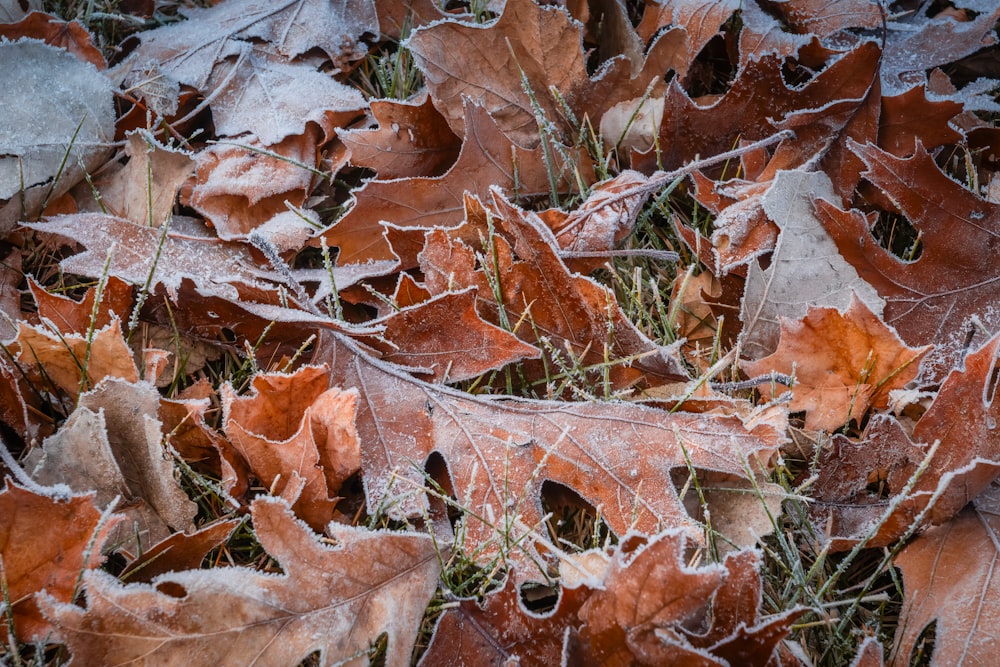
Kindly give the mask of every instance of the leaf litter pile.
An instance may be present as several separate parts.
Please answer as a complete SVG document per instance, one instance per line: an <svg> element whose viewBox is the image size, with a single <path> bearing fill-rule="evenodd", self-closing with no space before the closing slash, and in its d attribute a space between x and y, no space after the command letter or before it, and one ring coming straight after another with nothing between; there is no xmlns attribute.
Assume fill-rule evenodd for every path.
<svg viewBox="0 0 1000 667"><path fill-rule="evenodd" d="M0 437L0 665L321 665L932 665L991 664L1000 620L1000 400L1000 192L998 5L990 0L571 0L561 3L407 0L224 0L213 5L144 0L82 3L0 0Z"/></svg>

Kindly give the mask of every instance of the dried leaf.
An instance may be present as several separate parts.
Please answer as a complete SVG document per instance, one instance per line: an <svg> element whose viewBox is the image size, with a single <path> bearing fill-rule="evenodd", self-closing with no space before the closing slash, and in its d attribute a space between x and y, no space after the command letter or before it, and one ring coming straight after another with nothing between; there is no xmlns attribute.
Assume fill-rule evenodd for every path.
<svg viewBox="0 0 1000 667"><path fill-rule="evenodd" d="M912 158L900 159L875 147L858 145L853 148L868 168L865 177L888 196L920 233L922 253L915 261L905 262L883 248L872 238L870 230L875 214L865 215L858 211L843 211L826 202L817 202L817 216L836 242L840 252L886 301L885 319L909 345L936 343L937 349L929 356L936 375L941 376L951 368L967 345L966 339L973 317L989 332L1000 326L1000 311L993 307L997 297L997 282L991 278L996 261L992 248L996 234L993 230L1000 220L1000 206L985 201L941 172L930 155L919 144Z"/></svg>
<svg viewBox="0 0 1000 667"><path fill-rule="evenodd" d="M172 459L162 445L163 435L157 415L159 395L151 385L108 378L93 390L80 396L79 405L59 431L45 441L42 448L33 450L25 462L26 468L36 481L43 484L65 484L79 493L95 490L97 503L104 508L117 498L122 498L119 508L129 519L115 534L116 547L125 544L138 551L167 537L171 530L182 531L191 528L198 507L188 499L175 478Z"/></svg>
<svg viewBox="0 0 1000 667"><path fill-rule="evenodd" d="M285 574L275 575L237 567L172 573L155 577L152 584L121 585L116 579L100 571L84 574L87 609L45 598L40 606L62 636L74 657L70 664L126 664L144 661L179 667L190 664L194 655L201 664L296 664L317 650L323 667L362 657L382 633L389 635L385 663L391 667L407 666L424 608L437 586L439 563L434 542L426 535L367 531L361 528L339 527L336 532L337 547L324 546L292 513L282 500L260 498L252 504L255 531L265 550L281 564Z"/></svg>
<svg viewBox="0 0 1000 667"><path fill-rule="evenodd" d="M795 377L789 411L806 411L806 429L833 431L853 419L859 420L871 407L884 409L888 406L889 392L902 387L917 376L920 360L932 346L909 348L856 297L843 314L832 308L810 308L801 322L781 317L781 333L776 353L753 362L744 362L741 366L751 377L764 375L772 371ZM758 388L763 398L770 400L779 392L765 383Z"/></svg>
<svg viewBox="0 0 1000 667"><path fill-rule="evenodd" d="M53 628L42 615L35 601L35 593L45 590L50 599L68 603L74 599L81 572L94 570L103 563L102 549L119 517L103 518L100 509L95 506L93 494L77 495L66 493L67 489L37 487L25 488L6 480L0 495L0 516L5 517L0 524L0 581L3 585L4 601L11 605L3 610L6 623L0 624L0 641L9 642L8 629L12 627L18 642L46 641Z"/></svg>
<svg viewBox="0 0 1000 667"><path fill-rule="evenodd" d="M840 309L847 309L855 295L875 314L881 314L883 301L873 287L860 278L855 268L840 256L835 245L814 213L813 198L834 199L830 181L822 172L789 171L778 173L773 184L762 200L763 211L782 230L768 267L762 270L758 262L750 264L740 318L745 326L740 338L744 355L752 361L774 352L779 341L779 316L795 319L803 318L810 306L828 306Z"/></svg>
<svg viewBox="0 0 1000 667"><path fill-rule="evenodd" d="M175 533L146 549L137 557L129 561L126 566L119 575L119 579L132 583L142 582L149 583L158 575L190 569L198 569L208 552L217 547L228 539L241 521L237 519L217 521L191 533Z"/></svg>
<svg viewBox="0 0 1000 667"><path fill-rule="evenodd" d="M52 46L64 49L80 60L91 63L99 70L106 70L107 64L99 49L94 45L92 36L79 21L64 21L55 16L39 11L32 11L15 23L4 21L0 24L0 36L14 42L23 37L38 39ZM4 15L0 9L0 18Z"/></svg>
<svg viewBox="0 0 1000 667"><path fill-rule="evenodd" d="M230 385L224 385L220 390L224 415L223 428L233 447L247 463L249 471L276 495L285 495L287 488L294 512L317 531L322 531L332 518L337 494L343 482L358 471L362 452L354 424L358 398L357 390L328 389L329 379L326 369L306 366L292 374L258 374L253 379L251 396L239 397ZM294 493L289 489L293 479L301 480L302 489Z"/></svg>
<svg viewBox="0 0 1000 667"><path fill-rule="evenodd" d="M630 526L645 531L657 525L688 527L692 526L672 484L670 470L687 467L682 447L695 468L746 476L745 460L755 470L766 464L777 444L777 432L769 425L746 426L737 418L674 413L619 403L564 403L471 396L445 387L423 383L386 364L359 353L351 342L333 337L318 354L332 369L332 385L358 388L362 392L357 418L368 507L393 508L396 513L420 513L421 496L413 493L424 486L423 467L433 451L443 456L455 495L463 506L478 508L475 517L467 517L466 548L486 560L541 521L540 491L546 479L568 486L600 511L612 529L622 535ZM518 551L507 555L522 562L526 555Z"/></svg>
<svg viewBox="0 0 1000 667"><path fill-rule="evenodd" d="M0 114L0 137L4 137L0 160L0 232L9 232L19 220L36 218L47 202L65 193L84 177L84 172L92 172L105 160L114 137L113 84L91 64L80 61L65 51L34 40L0 43L0 58L6 65L0 69L0 89L6 91L4 113ZM50 110L44 123L38 123L38 109Z"/></svg>
<svg viewBox="0 0 1000 667"><path fill-rule="evenodd" d="M350 163L374 170L381 180L417 177L436 177L442 175L456 161L462 142L449 128L444 118L433 105L430 97L425 95L421 103L386 100L372 100L371 113L379 127L375 129L355 130L349 132L339 131L338 136L350 148Z"/></svg>

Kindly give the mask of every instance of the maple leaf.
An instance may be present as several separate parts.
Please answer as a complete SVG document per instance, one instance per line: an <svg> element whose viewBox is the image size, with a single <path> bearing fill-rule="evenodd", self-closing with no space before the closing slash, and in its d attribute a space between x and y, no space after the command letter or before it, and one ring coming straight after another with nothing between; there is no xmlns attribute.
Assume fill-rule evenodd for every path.
<svg viewBox="0 0 1000 667"><path fill-rule="evenodd" d="M318 650L320 666L333 665L363 656L381 634L387 634L386 664L392 667L407 665L424 608L438 585L439 557L432 539L425 535L383 532L340 526L333 533L338 545L327 547L293 515L284 500L260 497L251 507L256 535L267 552L280 563L285 573L277 576L240 567L185 571L159 575L149 584L122 585L112 576L99 572L85 572L86 609L43 596L39 606L64 639L73 657L69 664L123 664L151 660L163 665L190 665L193 654L201 664L271 665L297 663Z"/></svg>
<svg viewBox="0 0 1000 667"><path fill-rule="evenodd" d="M1000 494L995 483L978 496L971 505L946 524L932 528L905 547L894 562L902 572L906 595L904 599L900 627L893 650L894 664L908 664L929 624L936 623L930 666L937 667L945 665L990 664L995 658L994 630L1000 622L997 613L1000 590L995 574L1000 552L997 545L1000 534Z"/></svg>
<svg viewBox="0 0 1000 667"><path fill-rule="evenodd" d="M35 594L45 589L50 599L68 603L74 598L81 573L99 567L103 561L102 550L120 516L104 517L94 501L94 495L65 493L68 489L47 488L36 486L24 488L6 479L0 494L0 514L5 518L0 524L0 580L3 584L4 601L11 606L2 606L6 622L0 625L0 640L11 641L7 631L12 628L20 642L44 641L52 631L52 627L42 615L35 601Z"/></svg>
<svg viewBox="0 0 1000 667"><path fill-rule="evenodd" d="M946 377L932 403L908 433L900 421L888 415L878 415L871 420L859 442L837 437L830 450L821 454L813 514L816 524L828 525L836 548L849 547L865 535L873 546L889 544L911 530L948 521L1000 475L1000 443L994 427L998 420L998 408L993 392L997 350L1000 346L1000 338L995 337L981 348L966 357L963 366L955 369ZM868 487L873 481L884 485L885 500L870 493Z"/></svg>
<svg viewBox="0 0 1000 667"><path fill-rule="evenodd" d="M657 525L691 527L691 522L671 483L670 470L688 466L746 477L745 461L755 470L766 464L778 442L775 426L749 419L674 413L621 403L567 403L471 396L445 387L424 383L358 351L354 344L336 335L326 337L316 359L328 362L334 386L357 387L361 393L356 425L361 443L367 505L406 514L420 511L424 464L435 451L443 457L455 496L462 505L476 509L476 517L467 518L467 548L485 560L515 543L541 520L540 493L546 479L568 486L598 509L613 531L623 534L631 526L647 531ZM526 555L518 551L508 555L523 562ZM528 543L522 547L529 554L533 548Z"/></svg>
<svg viewBox="0 0 1000 667"><path fill-rule="evenodd" d="M188 498L174 477L173 464L163 447L161 425L156 416L160 397L151 385L109 378L79 398L78 406L58 432L45 440L42 447L31 451L25 461L25 467L34 480L43 484L65 484L77 492L97 491L96 502L106 507L119 496L123 502L121 511L131 520L114 534L116 543L130 545L138 551L168 536L171 530L185 530L191 527L198 507Z"/></svg>
<svg viewBox="0 0 1000 667"><path fill-rule="evenodd" d="M911 222L919 234L922 251L918 258L907 263L879 245L870 232L876 216L855 210L842 211L820 195L815 214L835 242L841 255L885 301L884 318L909 345L936 344L936 348L929 356L935 375L941 376L953 366L964 347L970 319L977 316L987 330L995 330L1000 323L1000 315L992 305L998 297L997 265L994 251L1000 219L1000 206L982 199L940 171L931 156L918 142L915 154L907 158L899 158L873 146L852 145L867 167L864 177L886 195Z"/></svg>
<svg viewBox="0 0 1000 667"><path fill-rule="evenodd" d="M239 397L230 385L223 385L220 391L223 409L223 428L232 446L247 463L249 470L273 493L286 497L297 514L316 530L322 530L331 519L337 492L344 481L359 470L361 451L353 420L359 395L353 390L328 389L329 379L326 369L306 366L291 374L260 373L253 378L251 396ZM226 484L231 486L240 482L236 480Z"/></svg>
<svg viewBox="0 0 1000 667"><path fill-rule="evenodd" d="M743 362L740 367L751 376L760 376L772 371L795 377L789 411L806 411L806 428L833 431L853 419L859 419L872 407L887 408L890 390L901 388L917 376L920 360L932 346L915 349L906 347L893 332L860 301L854 298L843 314L833 308L811 308L800 322L782 317L780 339L775 353L753 362ZM763 398L770 400L778 392L771 386L763 385L758 388Z"/></svg>

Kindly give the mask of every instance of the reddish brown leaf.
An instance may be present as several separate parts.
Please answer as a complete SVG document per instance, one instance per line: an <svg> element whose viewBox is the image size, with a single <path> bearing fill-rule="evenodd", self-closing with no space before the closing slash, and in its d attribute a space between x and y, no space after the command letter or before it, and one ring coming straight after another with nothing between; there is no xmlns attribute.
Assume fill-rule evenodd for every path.
<svg viewBox="0 0 1000 667"><path fill-rule="evenodd" d="M358 470L361 456L360 445L354 424L358 393L353 390L328 389L330 377L325 369L308 365L292 374L257 374L252 381L253 395L240 398L229 384L222 386L221 395L224 414L224 430L232 445L246 462L250 471L275 495L282 495L292 504L296 514L319 532L330 522L341 484Z"/></svg>
<svg viewBox="0 0 1000 667"><path fill-rule="evenodd" d="M783 0L770 6L780 13L790 28L801 34L812 34L822 39L846 29L874 29L882 26L883 16L877 4L871 0Z"/></svg>
<svg viewBox="0 0 1000 667"><path fill-rule="evenodd" d="M901 94L882 97L882 109L879 122L878 143L879 148L898 157L906 157L913 154L919 142L926 149L931 149L944 145L958 143L963 136L948 123L963 110L962 104L952 100L942 99L928 100L925 86L916 86Z"/></svg>
<svg viewBox="0 0 1000 667"><path fill-rule="evenodd" d="M189 534L185 533L175 533L148 548L135 558L130 560L119 575L120 580L130 583L149 583L156 577L162 574L190 569L198 569L208 552L225 542L241 522L238 518L224 521L217 521Z"/></svg>
<svg viewBox="0 0 1000 667"><path fill-rule="evenodd" d="M421 103L375 100L371 101L371 113L379 128L338 133L340 137L350 150L350 163L374 170L381 180L417 177L436 177L442 175L456 161L462 142L448 126L444 118L433 105L430 97L425 95Z"/></svg>
<svg viewBox="0 0 1000 667"><path fill-rule="evenodd" d="M101 291L101 300L95 311L95 302L99 290L95 287L88 290L82 300L78 302L70 298L47 291L33 279L28 279L28 287L35 302L39 319L53 323L61 333L86 335L91 328L98 330L109 326L115 318L124 319L130 315L134 300L131 286L125 282L112 276Z"/></svg>
<svg viewBox="0 0 1000 667"><path fill-rule="evenodd" d="M379 338L365 341L381 352L386 361L415 368L426 369L436 382L454 382L469 379L518 361L538 358L541 354L539 349L520 340L513 334L482 319L476 312L477 295L475 288L458 292L447 292L413 306L402 309L386 318L372 322L384 324L386 328Z"/></svg>
<svg viewBox="0 0 1000 667"><path fill-rule="evenodd" d="M523 196L549 192L550 184L541 149L529 152L514 146L503 135L483 108L470 103L466 107L465 138L457 161L444 176L436 178L415 178L396 181L371 181L355 192L354 207L330 229L322 234L330 246L340 247L339 264L363 263L372 259L390 259L394 256L383 235L382 220L402 228L456 227L461 224L465 193L469 192L484 199L493 185L510 191L515 188Z"/></svg>
<svg viewBox="0 0 1000 667"><path fill-rule="evenodd" d="M855 298L843 314L833 308L811 308L800 322L781 317L781 335L776 353L759 360L740 364L751 377L764 375L772 371L795 377L789 411L806 411L806 428L832 431L854 419L860 419L871 407L883 409L888 406L889 391L903 387L918 374L920 360L931 346L916 349L906 347L894 332L890 329L861 302ZM782 391L765 384L759 387L762 397L769 400Z"/></svg>
<svg viewBox="0 0 1000 667"><path fill-rule="evenodd" d="M477 508L477 517L467 516L466 547L486 560L499 551L520 562L534 549L528 542L509 554L510 539L525 534L541 520L540 490L546 479L571 488L597 508L613 530L623 534L631 525L646 531L657 525L691 526L673 487L670 469L687 469L681 443L695 468L745 476L744 459L754 466L765 465L775 448L777 432L772 425L737 419L666 412L622 403L568 403L476 397L443 387L420 382L392 367L358 352L352 343L334 336L318 354L333 369L332 382L335 386L358 387L361 392L357 419L368 507L395 508L399 513L420 513L421 496L413 494L426 483L422 468L433 451L443 456L455 495L463 505ZM533 576L529 570L519 576Z"/></svg>
<svg viewBox="0 0 1000 667"><path fill-rule="evenodd" d="M488 28L450 20L416 30L407 43L423 73L432 99L458 136L464 134L466 98L483 107L503 133L521 147L534 148L540 140L534 104L538 103L544 118L557 123L564 115L552 93L553 88L566 98L579 86L589 84L579 27L561 7L541 7L530 0L507 0L500 19ZM521 81L528 81L536 101L530 98Z"/></svg>
<svg viewBox="0 0 1000 667"><path fill-rule="evenodd" d="M434 543L427 535L368 531L360 528L339 527L336 532L337 547L324 546L279 499L257 499L252 506L255 531L262 545L281 565L285 574L277 575L240 568L187 571L160 575L150 584L123 585L105 572L85 573L86 609L47 597L40 606L67 643L75 664L125 664L151 661L172 666L190 665L194 655L200 664L295 664L318 651L320 665L330 665L362 657L382 633L387 634L386 664L392 667L407 666L423 612L438 583L439 559Z"/></svg>
<svg viewBox="0 0 1000 667"><path fill-rule="evenodd" d="M494 193L493 213L499 224L500 233L493 237L494 254L486 268L478 267L475 252L459 239L453 239L443 230L429 232L420 260L427 288L433 293L476 286L480 311L494 323L503 323L502 317L521 339L534 344L542 344L543 337L550 341L560 355L564 352L582 365L600 367L610 361L631 358L631 364L614 363L607 371L613 389L625 389L644 380L644 375L654 376L663 381L686 379L686 374L669 349L656 345L631 324L617 305L613 293L589 278L570 272L555 251L556 242L551 232L535 214L521 210ZM545 376L542 362L535 362L533 375ZM494 283L498 286L502 303L495 300Z"/></svg>
<svg viewBox="0 0 1000 667"><path fill-rule="evenodd" d="M64 21L55 16L37 11L33 11L16 23L0 23L0 36L14 42L23 37L41 40L53 46L64 49L82 61L90 62L100 70L106 69L107 65L101 51L94 45L92 36L79 21Z"/></svg>
<svg viewBox="0 0 1000 667"><path fill-rule="evenodd" d="M591 591L583 587L561 589L555 608L540 615L524 608L515 577L508 577L501 589L488 595L481 606L474 600L462 600L457 606L445 611L435 628L431 641L419 664L424 667L432 667L443 664L484 665L501 665L515 660L524 665L552 665L563 664L566 630L578 624L577 611Z"/></svg>
<svg viewBox="0 0 1000 667"><path fill-rule="evenodd" d="M175 476L172 460L162 444L163 434L157 415L159 395L151 385L108 378L95 389L80 396L78 406L61 429L28 455L24 465L34 479L43 484L65 484L79 492L97 491L96 502L105 507L117 498L122 502L118 508L129 518L115 535L116 546L125 545L136 553L167 537L171 530L182 531L191 528L198 507L186 496Z"/></svg>
<svg viewBox="0 0 1000 667"><path fill-rule="evenodd" d="M81 573L99 567L103 561L102 549L111 531L121 518L116 515L102 521L101 510L95 506L93 494L75 495L65 493L66 489L23 488L6 480L0 495L0 577L4 587L4 601L11 604L4 611L5 621L11 622L17 640L21 642L46 641L53 628L39 610L34 595L44 589L51 600L68 603L73 600ZM9 642L8 626L7 622L0 624L0 641Z"/></svg>
<svg viewBox="0 0 1000 667"><path fill-rule="evenodd" d="M1000 495L994 484L970 506L945 525L933 528L904 548L895 562L902 572L906 594L897 639L893 648L894 664L909 664L921 635L931 623L936 622L936 631L933 636L932 666L990 664L996 657L994 630L1000 622L1000 586L996 571L1000 550L997 545L1000 534Z"/></svg>
<svg viewBox="0 0 1000 667"><path fill-rule="evenodd" d="M817 216L834 240L841 254L885 300L884 320L910 345L933 343L939 346L929 357L939 377L948 371L963 349L971 317L978 317L985 329L991 331L1000 326L1000 312L992 306L1000 296L1000 285L994 276L997 270L997 226L1000 222L1000 206L983 200L941 172L930 155L918 143L915 155L904 160L875 147L855 145L853 149L867 165L865 177L888 196L919 232L922 252L916 261L905 262L880 246L869 231L875 220L875 213L867 216L856 210L844 211L825 201L817 201Z"/></svg>
<svg viewBox="0 0 1000 667"><path fill-rule="evenodd" d="M849 546L862 537L873 534L872 546L890 544L920 520L920 526L935 525L948 521L1000 474L1000 438L995 427L999 417L993 377L1000 338L994 337L987 345L966 357L964 367L953 370L944 381L933 402L908 434L898 420L884 415L872 419L860 443L838 437L831 449L821 455L819 478L816 485L814 518L820 525L829 525L836 547ZM880 487L879 492L886 501L868 489L873 484ZM912 478L923 464L926 468L913 483ZM908 495L900 495L912 481Z"/></svg>

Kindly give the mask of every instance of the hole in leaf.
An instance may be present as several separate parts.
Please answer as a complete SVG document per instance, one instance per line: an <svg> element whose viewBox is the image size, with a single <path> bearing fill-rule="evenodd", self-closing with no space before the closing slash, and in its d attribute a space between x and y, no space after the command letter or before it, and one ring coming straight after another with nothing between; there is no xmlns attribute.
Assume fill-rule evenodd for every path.
<svg viewBox="0 0 1000 667"><path fill-rule="evenodd" d="M542 484L541 499L544 512L549 515L546 525L551 539L560 547L571 551L588 549L602 546L612 539L613 535L610 529L595 508L575 491L559 483L547 481Z"/></svg>
<svg viewBox="0 0 1000 667"><path fill-rule="evenodd" d="M926 667L930 665L936 639L936 621L931 621L921 632L917 639L911 652L909 663L910 667Z"/></svg>
<svg viewBox="0 0 1000 667"><path fill-rule="evenodd" d="M165 595L176 598L181 599L187 596L187 591L185 587L175 582L169 581L161 581L156 584L155 587L157 591Z"/></svg>
<svg viewBox="0 0 1000 667"><path fill-rule="evenodd" d="M871 229L872 234L881 246L905 262L913 262L920 258L922 251L921 234L906 217L898 213L880 212L878 219Z"/></svg>
<svg viewBox="0 0 1000 667"><path fill-rule="evenodd" d="M545 614L553 611L558 603L560 591L559 586L549 586L536 583L526 583L520 587L520 595L521 601L525 608L534 613L539 614Z"/></svg>
<svg viewBox="0 0 1000 667"><path fill-rule="evenodd" d="M866 486L866 490L870 496L875 497L881 500L888 500L892 495L892 491L889 486L888 480L889 476L889 471L883 468L879 468L868 472L868 482Z"/></svg>

